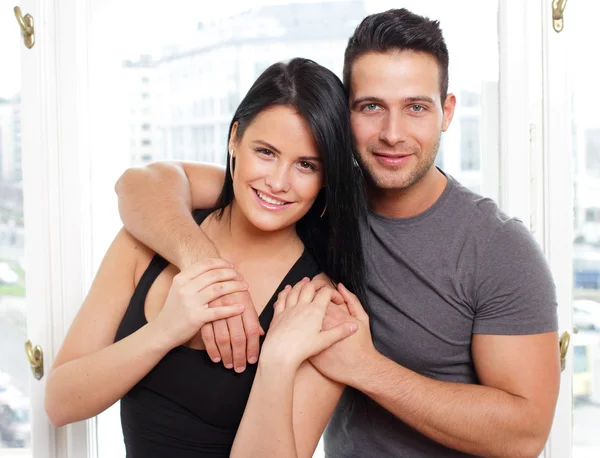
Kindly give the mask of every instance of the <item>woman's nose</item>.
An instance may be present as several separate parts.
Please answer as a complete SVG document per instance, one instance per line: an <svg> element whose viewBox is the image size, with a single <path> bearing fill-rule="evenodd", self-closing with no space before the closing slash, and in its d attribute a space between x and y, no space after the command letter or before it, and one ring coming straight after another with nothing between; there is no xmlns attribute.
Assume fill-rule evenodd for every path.
<svg viewBox="0 0 600 458"><path fill-rule="evenodd" d="M274 166L271 172L266 176L265 181L267 185L273 193L283 192L287 192L289 189L288 168L285 164L279 164Z"/></svg>

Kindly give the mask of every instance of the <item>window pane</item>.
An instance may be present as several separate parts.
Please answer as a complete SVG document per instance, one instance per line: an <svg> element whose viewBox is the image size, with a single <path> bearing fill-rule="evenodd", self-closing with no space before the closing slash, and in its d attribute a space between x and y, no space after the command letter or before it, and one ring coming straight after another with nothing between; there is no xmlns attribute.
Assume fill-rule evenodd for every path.
<svg viewBox="0 0 600 458"><path fill-rule="evenodd" d="M0 456L12 457L18 453L18 457L30 457L31 438L29 386L31 376L23 349L23 345L27 338L27 307L25 281L22 178L21 161L20 61L19 57L22 41L15 31L14 16L0 13L0 42L2 46L0 57L0 141L0 413Z"/></svg>
<svg viewBox="0 0 600 458"><path fill-rule="evenodd" d="M600 77L600 67L597 62L590 60L584 44L589 41L587 33L595 27L594 19L600 12L600 5L596 2L573 2L569 13L571 18L569 63L572 92L573 179L574 193L574 234L573 285L573 321L579 332L573 335L574 355L573 394L574 398L573 415L573 458L583 458L600 456L600 437L597 432L600 421L600 200L600 120L595 109L600 101L596 88Z"/></svg>
<svg viewBox="0 0 600 458"><path fill-rule="evenodd" d="M212 2L210 6L192 0L152 3L139 1L92 0L95 14L92 18L95 44L90 59L102 76L89 90L94 94L105 94L106 111L94 108L93 113L105 113L94 126L98 139L107 132L115 132L111 138L127 156L127 165L139 165L158 160L187 160L225 164L230 122L235 109L255 79L272 63L298 56L310 58L329 68L341 77L344 51L349 37L362 19L369 14L399 7L398 2L377 0L300 1L270 0ZM437 165L475 191L484 192L483 164L497 160L498 70L497 1L470 2L470 14L478 18L464 28L464 14L454 3L441 0L407 0L401 6L441 21L450 53L450 91L457 95L458 102L453 124L441 138ZM99 417L98 441L101 458L124 457L118 410L116 406ZM136 25L136 33L132 34L130 20L142 8L145 20ZM107 183L106 200L112 196L112 183ZM93 203L92 209L106 205L99 201ZM474 55L478 55L478 65L472 65ZM111 34L105 34L109 21ZM319 446L317 456L323 455ZM109 88L105 81L113 81Z"/></svg>

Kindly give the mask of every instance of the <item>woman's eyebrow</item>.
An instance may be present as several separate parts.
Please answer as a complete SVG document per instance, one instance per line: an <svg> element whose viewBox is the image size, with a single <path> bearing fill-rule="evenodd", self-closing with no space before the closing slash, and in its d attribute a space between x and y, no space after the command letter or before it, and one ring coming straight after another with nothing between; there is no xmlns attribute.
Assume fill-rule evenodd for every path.
<svg viewBox="0 0 600 458"><path fill-rule="evenodd" d="M281 154L281 152L275 147L269 143L263 140L257 139L259 140L254 140L253 143L256 143L266 147L267 148L279 154ZM322 162L322 159L318 156L302 156L297 159L302 160L310 160Z"/></svg>
<svg viewBox="0 0 600 458"><path fill-rule="evenodd" d="M260 144L263 146L279 154L281 154L281 152L275 147L267 142L259 139L252 142Z"/></svg>

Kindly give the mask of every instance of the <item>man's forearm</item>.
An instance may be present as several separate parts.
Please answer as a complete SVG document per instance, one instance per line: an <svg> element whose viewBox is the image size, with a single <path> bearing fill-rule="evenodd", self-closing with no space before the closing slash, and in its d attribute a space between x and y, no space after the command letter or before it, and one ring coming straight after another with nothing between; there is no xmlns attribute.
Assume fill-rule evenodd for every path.
<svg viewBox="0 0 600 458"><path fill-rule="evenodd" d="M115 187L119 202L119 212L125 227L132 235L150 248L181 269L186 267L203 258L219 256L217 249L195 222L191 214L191 197L189 181L182 167L175 163L156 163L143 168L128 169L119 179Z"/></svg>
<svg viewBox="0 0 600 458"><path fill-rule="evenodd" d="M529 402L525 399L494 388L479 385L443 382L428 378L409 370L378 354L359 374L351 385L364 393L404 422L428 437L451 448L476 455L492 457L537 457L544 445L547 435L546 428L536 422Z"/></svg>

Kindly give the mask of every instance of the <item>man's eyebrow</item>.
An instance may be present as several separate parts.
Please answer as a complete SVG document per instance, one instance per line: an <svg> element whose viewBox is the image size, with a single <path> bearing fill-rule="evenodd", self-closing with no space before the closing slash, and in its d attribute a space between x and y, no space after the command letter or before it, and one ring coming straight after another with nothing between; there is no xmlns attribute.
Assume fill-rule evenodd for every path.
<svg viewBox="0 0 600 458"><path fill-rule="evenodd" d="M367 102L381 104L385 104L384 100L380 98L372 96L366 96L357 98L352 101L352 108L356 108L356 106L362 103ZM429 96L420 95L418 96L405 97L402 101L404 103L416 103L420 102L424 103L435 104L435 101Z"/></svg>
<svg viewBox="0 0 600 458"><path fill-rule="evenodd" d="M259 144L260 144L273 151L279 154L281 154L281 153L277 148L265 141L258 139L260 140L255 140L252 142ZM322 159L318 156L302 156L297 159L306 161L310 160L323 162L322 161Z"/></svg>
<svg viewBox="0 0 600 458"><path fill-rule="evenodd" d="M405 103L428 102L427 103L431 104L435 104L434 100L431 97L427 96L414 96L412 97L406 97L404 100Z"/></svg>
<svg viewBox="0 0 600 458"><path fill-rule="evenodd" d="M353 100L351 106L352 104L352 108L354 108L358 105L364 102L369 102L373 103L384 104L384 100L377 97L371 96L363 96L365 97L360 97Z"/></svg>

